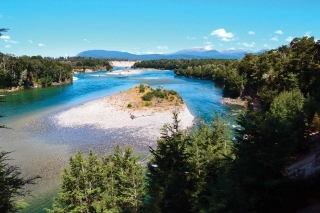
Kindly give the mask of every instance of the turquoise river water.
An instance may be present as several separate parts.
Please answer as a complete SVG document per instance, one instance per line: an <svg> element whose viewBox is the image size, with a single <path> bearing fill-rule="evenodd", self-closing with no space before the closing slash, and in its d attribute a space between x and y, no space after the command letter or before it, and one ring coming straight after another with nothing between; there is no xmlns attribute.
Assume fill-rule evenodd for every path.
<svg viewBox="0 0 320 213"><path fill-rule="evenodd" d="M32 186L34 198L24 198L32 205L23 212L40 212L45 207L50 207L52 195L56 193L59 183L59 176L69 157L78 150L86 151L91 148L101 153L109 152L116 144L123 145L133 143L130 139L130 135L124 135L119 132L110 132L85 128L62 128L54 124L52 117L59 112L95 99L123 91L140 84L148 84L155 88L159 86L177 91L182 97L191 112L195 117L209 122L215 113L237 115L237 110L228 108L220 103L222 96L222 90L216 87L212 81L187 78L175 75L173 71L163 71L145 70L138 74L126 75L110 75L104 71L91 73L75 74L73 83L67 85L53 86L46 88L4 93L0 94L4 101L0 103L0 115L5 116L0 118L0 123L12 129L0 129L0 147L7 151L14 151L11 155L13 159L12 163L18 164L26 177L36 174L43 176L36 186ZM137 147L136 152L146 154L149 147ZM231 127L236 127L231 118L227 117ZM115 68L115 70L123 68Z"/></svg>

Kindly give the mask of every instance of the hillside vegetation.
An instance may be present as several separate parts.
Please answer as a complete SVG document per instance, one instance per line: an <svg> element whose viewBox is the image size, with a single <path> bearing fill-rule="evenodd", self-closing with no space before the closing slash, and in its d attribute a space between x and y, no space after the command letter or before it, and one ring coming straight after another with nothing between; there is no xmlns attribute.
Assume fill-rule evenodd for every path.
<svg viewBox="0 0 320 213"><path fill-rule="evenodd" d="M99 59L75 57L71 57L65 58L61 57L54 59L54 58L38 56L22 56L18 57L11 55L0 53L0 89L24 88L37 87L46 87L55 84L68 83L72 82L72 72L80 72L102 70L106 70L110 71L112 67L107 59Z"/></svg>

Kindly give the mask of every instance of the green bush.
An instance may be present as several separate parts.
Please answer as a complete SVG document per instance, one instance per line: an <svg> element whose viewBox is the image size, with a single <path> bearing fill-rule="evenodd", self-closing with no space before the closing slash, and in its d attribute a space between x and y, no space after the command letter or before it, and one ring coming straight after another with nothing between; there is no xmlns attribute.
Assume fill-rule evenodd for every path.
<svg viewBox="0 0 320 213"><path fill-rule="evenodd" d="M142 96L142 99L145 101L151 101L153 97L153 93L152 92L148 92L148 93Z"/></svg>
<svg viewBox="0 0 320 213"><path fill-rule="evenodd" d="M139 88L139 92L142 93L146 92L145 91L145 86L142 84L140 84Z"/></svg>
<svg viewBox="0 0 320 213"><path fill-rule="evenodd" d="M130 102L127 106L127 108L132 108L132 104Z"/></svg>
<svg viewBox="0 0 320 213"><path fill-rule="evenodd" d="M51 86L52 82L53 82L51 77L42 77L44 78L40 78L38 82L41 86L42 87L44 87Z"/></svg>

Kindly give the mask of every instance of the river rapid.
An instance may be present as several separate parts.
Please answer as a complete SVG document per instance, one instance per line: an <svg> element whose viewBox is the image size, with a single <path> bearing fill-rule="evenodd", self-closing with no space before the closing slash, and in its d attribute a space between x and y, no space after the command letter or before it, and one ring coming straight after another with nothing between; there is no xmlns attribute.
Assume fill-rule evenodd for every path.
<svg viewBox="0 0 320 213"><path fill-rule="evenodd" d="M123 145L135 145L136 139L131 137L130 132L96 130L90 127L70 128L57 126L53 117L63 111L86 102L123 91L140 84L147 84L154 88L161 86L168 90L175 90L180 94L192 114L197 118L208 122L212 121L212 116L218 113L222 115L229 114L236 115L238 110L228 108L220 103L222 96L222 90L216 87L212 81L195 79L178 76L171 70L164 71L154 70L144 70L136 74L125 75L109 74L105 71L91 73L73 74L73 83L66 85L53 86L46 88L9 92L0 94L4 102L0 102L0 115L5 116L0 119L0 125L5 125L11 129L0 129L0 146L3 151L15 151L9 155L14 159L9 163L18 165L22 170L24 176L40 175L42 177L36 185L31 187L35 198L26 198L32 206L23 212L40 212L45 207L50 207L51 198L58 188L59 182L59 175L68 162L69 157L78 150L86 152L91 149L103 155L111 151L116 144ZM139 146L134 146L136 153L144 155L148 154L148 146ZM231 117L226 117L230 123L230 127L236 127ZM155 145L157 141L150 141L149 145ZM117 66L113 71L124 69Z"/></svg>

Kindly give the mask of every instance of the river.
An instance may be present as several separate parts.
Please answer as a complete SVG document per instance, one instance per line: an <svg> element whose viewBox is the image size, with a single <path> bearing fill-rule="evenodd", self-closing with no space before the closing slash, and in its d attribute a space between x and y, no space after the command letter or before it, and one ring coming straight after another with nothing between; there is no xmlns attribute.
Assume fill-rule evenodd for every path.
<svg viewBox="0 0 320 213"><path fill-rule="evenodd" d="M0 94L4 101L0 103L2 117L0 123L12 129L0 129L0 147L7 151L15 151L10 155L14 160L9 163L18 165L22 170L25 177L38 174L42 177L38 184L32 187L34 198L30 202L31 206L23 212L40 212L45 207L49 207L52 194L56 193L59 182L59 175L68 161L68 158L78 150L86 151L91 148L103 154L111 150L115 144L125 145L131 143L130 136L87 128L72 129L58 127L52 120L53 116L62 111L89 101L120 92L140 84L148 84L154 88L162 86L166 89L178 91L192 114L199 119L210 122L214 114L219 113L223 115L227 113L236 114L236 110L232 110L221 104L222 89L215 87L213 81L188 78L175 75L173 71L165 71L145 70L140 73L129 75L114 75L108 74L104 71L91 73L74 74L74 80L72 84L47 87L49 88L34 89ZM138 147L135 151L142 154L147 154L148 147ZM235 126L229 116L230 126ZM123 68L114 68L118 70Z"/></svg>

